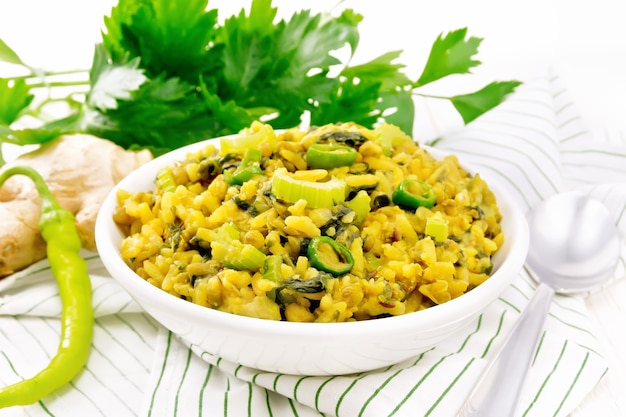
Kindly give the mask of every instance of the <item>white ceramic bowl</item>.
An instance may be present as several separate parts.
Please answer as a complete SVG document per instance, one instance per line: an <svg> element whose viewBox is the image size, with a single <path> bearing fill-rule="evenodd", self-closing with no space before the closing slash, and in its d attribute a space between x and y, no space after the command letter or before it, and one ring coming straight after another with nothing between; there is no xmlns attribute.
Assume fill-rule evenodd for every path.
<svg viewBox="0 0 626 417"><path fill-rule="evenodd" d="M159 168L184 159L188 153L207 145L209 140L178 149L155 159L130 174L113 189L104 202L98 216L96 226L96 243L103 263L112 276L151 316L176 335L187 345L194 345L200 350L233 362L266 371L302 375L337 375L372 370L401 362L429 349L469 324L510 285L524 263L528 247L528 232L525 215L505 191L485 178L496 197L503 217L502 225L506 241L494 257L494 272L487 281L465 294L444 304L406 315L350 323L301 323L272 321L235 315L203 307L173 296L153 286L135 274L120 256L120 243L124 236L112 220L116 205L116 193L119 188L133 192L153 190L153 181ZM432 149L432 154L437 157L443 156L437 149ZM471 167L463 166L471 172Z"/></svg>

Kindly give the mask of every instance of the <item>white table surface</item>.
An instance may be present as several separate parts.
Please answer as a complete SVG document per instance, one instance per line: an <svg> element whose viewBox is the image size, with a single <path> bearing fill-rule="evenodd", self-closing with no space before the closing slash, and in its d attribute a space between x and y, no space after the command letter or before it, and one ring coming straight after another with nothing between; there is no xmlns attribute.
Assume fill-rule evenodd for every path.
<svg viewBox="0 0 626 417"><path fill-rule="evenodd" d="M626 66L626 33L624 0L536 0L505 2L490 0L467 1L457 0L443 0L436 2L410 2L405 0L365 1L347 0L338 7L351 7L365 16L360 26L361 40L354 61L361 62L387 51L400 49L404 51L400 61L406 65L409 76L418 76L433 41L440 33L468 26L470 35L484 38L478 57L483 63L472 75L453 77L437 87L437 94L470 92L493 80L519 79L523 81L550 68L565 82L591 132L611 140L626 142L626 78L623 71ZM0 38L16 50L23 60L33 66L59 70L89 67L93 46L99 39L103 18L117 1L111 0L22 0L0 2ZM604 342L610 369L606 377L571 416L576 417L598 416L615 417L626 416L626 278L590 296L587 302L599 338ZM339 0L273 0L280 16L287 17L295 10L306 8L316 11L329 9L338 4ZM426 114L418 114L415 135L428 139L458 125L458 120L441 120ZM209 7L220 7L220 17L228 16L247 6L249 1L210 0ZM13 69L9 66L0 64L0 77ZM437 114L437 104L429 110Z"/></svg>

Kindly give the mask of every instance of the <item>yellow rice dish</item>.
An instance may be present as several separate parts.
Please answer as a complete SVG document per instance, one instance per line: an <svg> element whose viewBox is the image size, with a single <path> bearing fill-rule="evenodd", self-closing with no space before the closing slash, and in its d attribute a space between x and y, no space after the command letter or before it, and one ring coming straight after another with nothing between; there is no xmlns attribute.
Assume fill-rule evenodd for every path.
<svg viewBox="0 0 626 417"><path fill-rule="evenodd" d="M127 237L121 243L121 254L137 274L162 290L193 303L230 313L266 319L302 322L343 322L400 315L425 309L460 296L488 279L492 269L492 257L504 240L500 225L501 215L492 192L478 174L467 173L453 155L437 160L394 125L384 124L372 130L352 123L328 125L306 131L295 129L276 132L267 124L256 122L236 135L218 140L176 164L162 168L155 179L155 190L136 193L118 191L118 208L113 220L124 228Z"/></svg>

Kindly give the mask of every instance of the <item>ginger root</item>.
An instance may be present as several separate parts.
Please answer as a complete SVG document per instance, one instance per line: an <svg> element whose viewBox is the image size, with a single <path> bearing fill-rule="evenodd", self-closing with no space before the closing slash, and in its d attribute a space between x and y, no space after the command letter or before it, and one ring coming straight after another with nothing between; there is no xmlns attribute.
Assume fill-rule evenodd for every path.
<svg viewBox="0 0 626 417"><path fill-rule="evenodd" d="M15 165L23 165L30 166L37 170L46 181L48 186L60 205L74 214L76 226L84 248L90 251L96 251L94 231L97 214L104 199L115 185L130 172L152 159L152 154L146 150L135 152L126 150L107 140L84 134L74 134L61 136L31 152L23 154L3 167L0 171ZM39 196L32 182L25 176L13 176L7 180L0 190L0 277L6 276L46 257L46 244L39 232L38 226L41 204Z"/></svg>

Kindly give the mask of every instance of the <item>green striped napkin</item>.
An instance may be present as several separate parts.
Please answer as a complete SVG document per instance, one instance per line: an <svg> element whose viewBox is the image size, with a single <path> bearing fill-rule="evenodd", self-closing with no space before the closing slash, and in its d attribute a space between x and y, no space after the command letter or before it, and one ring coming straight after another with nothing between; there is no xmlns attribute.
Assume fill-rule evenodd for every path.
<svg viewBox="0 0 626 417"><path fill-rule="evenodd" d="M139 416L143 417L196 416L339 416L343 417L420 416L454 417L490 357L503 340L536 287L527 270L522 270L516 280L471 326L436 347L405 362L381 370L349 376L319 377L282 375L255 370L222 360L194 347L189 348L149 318L109 276L96 254L86 253L93 283L96 321L92 354L84 372L65 388L34 405L0 410L0 416ZM503 104L457 132L446 134L435 146L456 153L462 161L474 165L483 175L508 185L520 205L527 209L542 199L561 190L579 188L605 203L619 224L622 236L626 235L626 143L610 143L588 133L559 77L554 76L528 81ZM607 363L588 317L583 297L556 296L521 400L519 416L566 416L580 403L607 371ZM59 333L60 300L46 261L42 261L0 282L0 384L7 384L26 378L47 364L56 349ZM626 278L626 245L614 280Z"/></svg>

